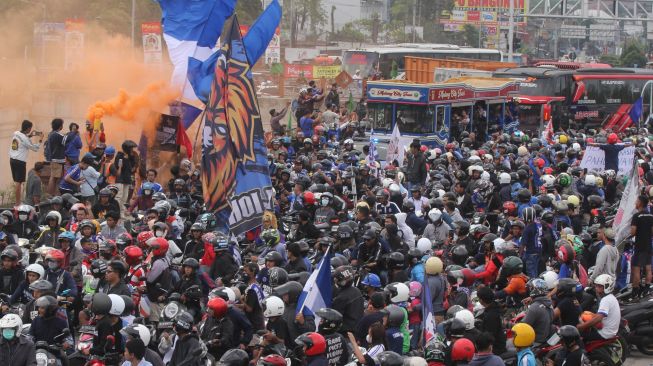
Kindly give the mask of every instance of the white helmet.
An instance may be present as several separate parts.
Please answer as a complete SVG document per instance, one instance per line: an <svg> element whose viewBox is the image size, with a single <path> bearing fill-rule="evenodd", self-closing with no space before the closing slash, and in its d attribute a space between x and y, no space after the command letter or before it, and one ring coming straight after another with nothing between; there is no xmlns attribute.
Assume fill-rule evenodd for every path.
<svg viewBox="0 0 653 366"><path fill-rule="evenodd" d="M542 176L543 185L546 187L553 187L555 183L555 178L553 175L547 174Z"/></svg>
<svg viewBox="0 0 653 366"><path fill-rule="evenodd" d="M585 176L584 184L590 186L595 186L596 184L596 178L594 175L590 174L589 174Z"/></svg>
<svg viewBox="0 0 653 366"><path fill-rule="evenodd" d="M399 193L401 190L398 184L394 183L393 183L389 186L389 190L393 193Z"/></svg>
<svg viewBox="0 0 653 366"><path fill-rule="evenodd" d="M486 161L491 162L493 161L493 156L490 154L486 154L483 156Z"/></svg>
<svg viewBox="0 0 653 366"><path fill-rule="evenodd" d="M141 339L146 347L148 346L151 339L151 335L150 331L146 326L142 324L138 324L134 323L134 324L129 325L121 330L121 334L125 335L129 335L134 338L137 332L138 338Z"/></svg>
<svg viewBox="0 0 653 366"><path fill-rule="evenodd" d="M441 219L442 214L441 210L440 210L436 208L432 208L428 213L428 218L433 222L435 222Z"/></svg>
<svg viewBox="0 0 653 366"><path fill-rule="evenodd" d="M552 290L556 287L558 279L558 274L554 271L547 271L543 273L539 276L546 282L548 290Z"/></svg>
<svg viewBox="0 0 653 366"><path fill-rule="evenodd" d="M234 304L236 300L236 295L233 289L228 287L224 287L219 289L222 291L224 291L228 298L228 304ZM209 299L211 299L215 297L217 297L217 295L211 295L211 293L209 293Z"/></svg>
<svg viewBox="0 0 653 366"><path fill-rule="evenodd" d="M524 156L528 155L528 149L524 146L520 146L518 149L518 155L523 157Z"/></svg>
<svg viewBox="0 0 653 366"><path fill-rule="evenodd" d="M479 165L470 165L472 166L468 167L468 174L471 175L475 171L477 171L481 173L484 171L483 167Z"/></svg>
<svg viewBox="0 0 653 366"><path fill-rule="evenodd" d="M469 330L473 329L475 325L475 321L474 316L472 312L466 309L464 309L459 311L455 314L454 318L462 320L465 325L465 330Z"/></svg>
<svg viewBox="0 0 653 366"><path fill-rule="evenodd" d="M476 155L471 155L468 159L469 162L472 163L477 163L481 162L481 158Z"/></svg>
<svg viewBox="0 0 653 366"><path fill-rule="evenodd" d="M125 310L125 304L124 300L120 295L114 294L110 294L108 295L111 301L111 307L109 311L110 316L111 315L118 316L122 316Z"/></svg>
<svg viewBox="0 0 653 366"><path fill-rule="evenodd" d="M607 294L613 293L615 282L615 278L608 274L601 274L594 280L594 284L600 285L604 286L604 292Z"/></svg>
<svg viewBox="0 0 653 366"><path fill-rule="evenodd" d="M506 244L505 240L501 238L495 238L493 242L495 252L499 253L503 253L507 247Z"/></svg>
<svg viewBox="0 0 653 366"><path fill-rule="evenodd" d="M280 298L275 296L271 296L264 300L264 309L263 316L267 318L284 315L285 307L284 302Z"/></svg>
<svg viewBox="0 0 653 366"><path fill-rule="evenodd" d="M9 313L0 319L0 329L14 329L15 333L14 338L18 338L21 335L23 323L19 315Z"/></svg>
<svg viewBox="0 0 653 366"><path fill-rule="evenodd" d="M353 139L346 139L343 144L344 145L351 144L353 145L354 143Z"/></svg>
<svg viewBox="0 0 653 366"><path fill-rule="evenodd" d="M499 175L499 183L502 184L510 184L511 182L511 177L509 173L504 172Z"/></svg>
<svg viewBox="0 0 653 366"><path fill-rule="evenodd" d="M398 303L405 302L409 300L409 291L410 293L409 287L405 284L401 282L396 282L386 286L386 291L389 291L391 296L390 301L395 304Z"/></svg>
<svg viewBox="0 0 653 366"><path fill-rule="evenodd" d="M438 196L436 197L442 198L445 194L446 192L442 189L437 189Z"/></svg>
<svg viewBox="0 0 653 366"><path fill-rule="evenodd" d="M575 142L572 144L572 148L577 151L580 151L581 149L581 147L579 143Z"/></svg>
<svg viewBox="0 0 653 366"><path fill-rule="evenodd" d="M34 263L35 264L30 264L25 270L26 274L28 272L32 272L37 274L39 275L39 279L43 279L44 277L44 269L40 264ZM84 267L86 266L81 266Z"/></svg>
<svg viewBox="0 0 653 366"><path fill-rule="evenodd" d="M432 246L431 241L427 238L424 237L419 239L417 243L416 248L421 251L421 253L425 254L430 251Z"/></svg>
<svg viewBox="0 0 653 366"><path fill-rule="evenodd" d="M427 366L428 364L424 358L420 357L409 357L404 359L404 361L403 365L406 366Z"/></svg>
<svg viewBox="0 0 653 366"><path fill-rule="evenodd" d="M397 180L399 183L403 183L405 180L405 174L401 171L397 173Z"/></svg>
<svg viewBox="0 0 653 366"><path fill-rule="evenodd" d="M394 183L394 180L391 178L384 178L382 181L382 187L386 189L390 187L390 185Z"/></svg>
<svg viewBox="0 0 653 366"><path fill-rule="evenodd" d="M480 178L482 180L487 181L489 182L491 177L489 173L485 171L483 171Z"/></svg>

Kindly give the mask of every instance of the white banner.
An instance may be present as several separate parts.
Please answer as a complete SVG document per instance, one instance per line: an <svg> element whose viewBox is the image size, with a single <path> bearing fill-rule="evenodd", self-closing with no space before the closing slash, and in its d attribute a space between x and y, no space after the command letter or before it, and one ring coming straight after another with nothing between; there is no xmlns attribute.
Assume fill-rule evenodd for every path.
<svg viewBox="0 0 653 366"><path fill-rule="evenodd" d="M395 124L389 143L387 151L386 163L390 163L395 160L399 161L399 166L403 166L404 155L405 151L402 147L402 140L400 132L397 124Z"/></svg>
<svg viewBox="0 0 653 366"><path fill-rule="evenodd" d="M628 237L630 234L631 221L636 209L635 206L639 191L639 179L638 170L634 168L634 163L631 167L631 173L627 184L623 192L621 201L616 215L615 216L613 224L613 229L615 233L615 245L619 245L621 241ZM623 248L619 248L621 252Z"/></svg>
<svg viewBox="0 0 653 366"><path fill-rule="evenodd" d="M319 56L320 52L318 49L306 48L285 48L285 58L286 62L291 63L295 63L306 60L312 60Z"/></svg>
<svg viewBox="0 0 653 366"><path fill-rule="evenodd" d="M580 166L581 168L585 168L589 171L603 171L606 169L605 164L605 151L599 147L595 146L588 146L583 156ZM618 175L628 175L633 167L633 163L635 148L631 146L625 148L619 152L618 161Z"/></svg>

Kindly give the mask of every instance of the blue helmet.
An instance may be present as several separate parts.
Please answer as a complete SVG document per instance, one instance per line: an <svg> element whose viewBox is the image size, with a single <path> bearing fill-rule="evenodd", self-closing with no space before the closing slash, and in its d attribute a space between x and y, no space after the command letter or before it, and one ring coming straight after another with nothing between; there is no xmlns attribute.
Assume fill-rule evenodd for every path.
<svg viewBox="0 0 653 366"><path fill-rule="evenodd" d="M381 282L379 276L373 273L369 273L363 280L361 283L364 285L376 288L381 288Z"/></svg>
<svg viewBox="0 0 653 366"><path fill-rule="evenodd" d="M58 236L58 240L63 240L61 239L68 240L71 242L74 242L76 238L74 233L73 233L69 231L65 231Z"/></svg>
<svg viewBox="0 0 653 366"><path fill-rule="evenodd" d="M111 145L110 145L106 147L105 151L105 155L115 155L116 151L115 147Z"/></svg>

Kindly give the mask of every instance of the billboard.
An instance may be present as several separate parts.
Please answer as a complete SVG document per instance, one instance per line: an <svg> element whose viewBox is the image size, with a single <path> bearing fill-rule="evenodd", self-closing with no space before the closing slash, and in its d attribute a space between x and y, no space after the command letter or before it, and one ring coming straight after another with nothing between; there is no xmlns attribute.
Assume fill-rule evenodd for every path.
<svg viewBox="0 0 653 366"><path fill-rule="evenodd" d="M461 31L466 23L477 26L481 25L488 28L490 34L494 34L500 27L507 27L509 18L510 1L514 1L514 23L519 26L524 25L526 20L525 15L528 9L528 0L455 0L454 5L451 11L443 13L443 19L440 20L446 31Z"/></svg>
<svg viewBox="0 0 653 366"><path fill-rule="evenodd" d="M141 26L143 41L144 63L147 64L160 64L163 62L162 53L162 28L160 22L144 22Z"/></svg>

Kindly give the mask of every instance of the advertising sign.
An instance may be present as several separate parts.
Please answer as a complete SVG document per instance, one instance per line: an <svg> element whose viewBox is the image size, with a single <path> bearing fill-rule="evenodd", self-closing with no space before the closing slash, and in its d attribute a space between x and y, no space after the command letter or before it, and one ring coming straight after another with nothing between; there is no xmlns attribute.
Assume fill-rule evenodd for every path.
<svg viewBox="0 0 653 366"><path fill-rule="evenodd" d="M368 97L370 100L385 101L400 101L416 103L423 103L427 102L428 92L426 88L422 88L418 89L414 88L401 88L393 85L393 86L380 85L370 85L368 88Z"/></svg>
<svg viewBox="0 0 653 366"><path fill-rule="evenodd" d="M319 56L320 52L318 49L306 48L285 48L285 61L289 63L294 63L299 62L305 60L311 60Z"/></svg>
<svg viewBox="0 0 653 366"><path fill-rule="evenodd" d="M306 65L284 64L284 77L289 78L298 78L303 77L309 79L313 78L313 65Z"/></svg>
<svg viewBox="0 0 653 366"><path fill-rule="evenodd" d="M267 65L281 62L280 34L280 29L281 28L277 27L275 33L272 38L265 52L265 64Z"/></svg>
<svg viewBox="0 0 653 366"><path fill-rule="evenodd" d="M160 64L163 62L162 53L162 35L161 37L162 30L160 22L144 22L141 26L143 40L144 64Z"/></svg>
<svg viewBox="0 0 653 366"><path fill-rule="evenodd" d="M335 79L341 71L341 66L337 65L338 66L313 66L313 78L331 79Z"/></svg>
<svg viewBox="0 0 653 366"><path fill-rule="evenodd" d="M84 41L84 28L85 24L83 20L73 19L68 19L65 23L65 57L64 66L65 70L73 70L79 67L83 61Z"/></svg>

